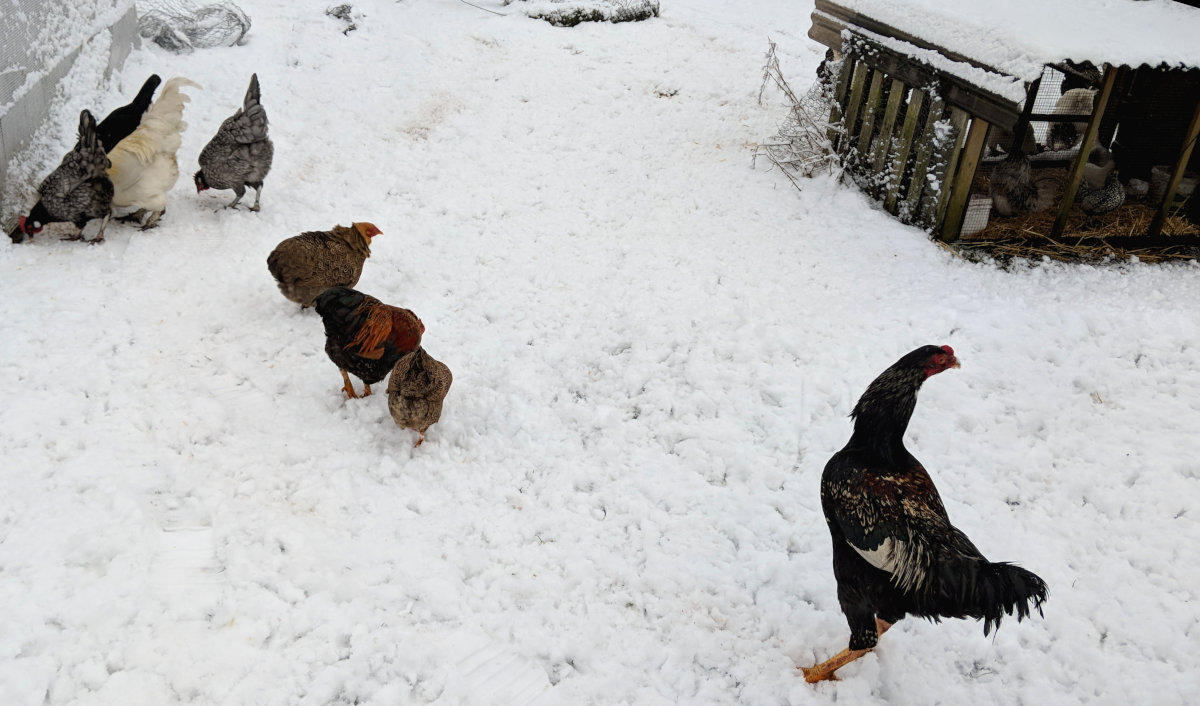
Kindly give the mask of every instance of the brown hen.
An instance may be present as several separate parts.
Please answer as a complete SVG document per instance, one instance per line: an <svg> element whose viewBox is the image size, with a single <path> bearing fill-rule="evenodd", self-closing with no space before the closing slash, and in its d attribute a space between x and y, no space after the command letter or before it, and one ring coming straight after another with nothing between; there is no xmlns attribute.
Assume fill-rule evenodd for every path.
<svg viewBox="0 0 1200 706"><path fill-rule="evenodd" d="M440 420L444 400L452 383L453 377L448 367L428 354L422 346L398 359L392 371L388 386L388 404L391 415L398 426L418 432L419 437L414 446L422 445L427 428Z"/></svg>
<svg viewBox="0 0 1200 706"><path fill-rule="evenodd" d="M317 296L327 289L337 286L354 287L360 278L365 259L369 257L371 239L382 233L373 223L355 222L349 227L337 225L328 231L305 232L280 242L267 258L268 268L285 297L305 308L313 306Z"/></svg>

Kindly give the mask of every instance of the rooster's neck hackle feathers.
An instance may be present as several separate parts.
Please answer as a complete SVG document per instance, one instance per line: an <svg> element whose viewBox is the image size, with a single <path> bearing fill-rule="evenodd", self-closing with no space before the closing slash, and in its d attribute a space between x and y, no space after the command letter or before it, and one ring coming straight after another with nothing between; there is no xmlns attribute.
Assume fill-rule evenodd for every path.
<svg viewBox="0 0 1200 706"><path fill-rule="evenodd" d="M867 446L889 460L896 460L904 454L903 437L915 408L919 389L932 373L927 365L932 357L945 354L949 348L928 345L917 349L907 354L882 373L868 386L850 414L855 423L851 442Z"/></svg>

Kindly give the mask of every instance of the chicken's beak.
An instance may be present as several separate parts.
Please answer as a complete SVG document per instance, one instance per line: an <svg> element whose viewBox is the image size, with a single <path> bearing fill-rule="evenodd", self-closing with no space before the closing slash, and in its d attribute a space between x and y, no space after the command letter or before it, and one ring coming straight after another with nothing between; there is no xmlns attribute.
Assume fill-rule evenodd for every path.
<svg viewBox="0 0 1200 706"><path fill-rule="evenodd" d="M953 363L948 367L952 368L956 368L955 369L961 368L961 364L957 358L955 358Z"/></svg>

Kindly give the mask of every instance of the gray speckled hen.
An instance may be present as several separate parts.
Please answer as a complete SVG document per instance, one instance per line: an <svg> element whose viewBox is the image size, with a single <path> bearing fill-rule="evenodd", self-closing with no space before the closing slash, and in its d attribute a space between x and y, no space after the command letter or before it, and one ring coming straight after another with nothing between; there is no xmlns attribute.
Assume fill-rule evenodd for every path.
<svg viewBox="0 0 1200 706"><path fill-rule="evenodd" d="M226 208L235 207L245 194L245 187L250 186L257 191L251 211L259 211L263 181L270 169L273 157L273 145L268 136L268 122L265 110L260 103L260 93L257 75L253 73L244 100L243 107L222 123L217 133L201 152L199 158L200 170L195 173L194 180L198 193L209 188L234 190L235 198Z"/></svg>
<svg viewBox="0 0 1200 706"><path fill-rule="evenodd" d="M80 113L79 135L75 148L64 157L59 165L38 187L39 200L25 217L20 218L17 227L9 235L16 244L40 232L47 223L70 222L80 229L80 238L84 226L93 219L104 219L94 242L103 242L105 228L111 214L114 186L107 173L111 163L98 137L96 120L89 111L84 110Z"/></svg>
<svg viewBox="0 0 1200 706"><path fill-rule="evenodd" d="M1124 203L1125 195L1124 187L1119 178L1119 173L1115 168L1115 162L1109 150L1096 143L1089 154L1088 162L1084 166L1083 178L1079 185L1076 197L1082 210L1092 216L1108 213L1118 208Z"/></svg>
<svg viewBox="0 0 1200 706"><path fill-rule="evenodd" d="M388 385L388 404L391 415L398 426L418 432L419 436L415 446L422 445L427 428L440 420L444 400L452 383L453 377L448 367L431 356L422 347L401 357L392 370Z"/></svg>
<svg viewBox="0 0 1200 706"><path fill-rule="evenodd" d="M358 282L366 258L370 256L370 239L382 233L377 227L368 222L354 222L350 228L338 225L325 232L306 232L280 242L267 259L268 268L285 297L303 307L313 306L316 297L327 289L336 286L354 287Z"/></svg>

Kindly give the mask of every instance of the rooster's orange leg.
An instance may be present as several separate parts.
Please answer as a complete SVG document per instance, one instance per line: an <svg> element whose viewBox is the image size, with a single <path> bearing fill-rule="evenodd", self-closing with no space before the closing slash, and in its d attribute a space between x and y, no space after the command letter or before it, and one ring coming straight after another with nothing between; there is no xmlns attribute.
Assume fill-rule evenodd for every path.
<svg viewBox="0 0 1200 706"><path fill-rule="evenodd" d="M800 668L807 682L814 683L824 680L838 680L834 672L838 669L866 654L871 649L857 650L846 649L825 662L808 668ZM881 636L889 630L892 624L876 617L876 624L877 634Z"/></svg>
<svg viewBox="0 0 1200 706"><path fill-rule="evenodd" d="M344 380L344 385L343 389L350 399L355 399L359 397L355 391L346 370L340 369L341 374Z"/></svg>
<svg viewBox="0 0 1200 706"><path fill-rule="evenodd" d="M421 446L424 440L424 432L422 429L419 433L419 438L415 444L413 448Z"/></svg>
<svg viewBox="0 0 1200 706"><path fill-rule="evenodd" d="M362 396L363 397L369 396L371 395L371 391L369 385L369 384L364 383L364 392Z"/></svg>
<svg viewBox="0 0 1200 706"><path fill-rule="evenodd" d="M807 682L814 683L824 680L838 680L834 672L838 669L870 652L870 649L856 650L851 650L847 648L825 662L809 667L802 667L801 670Z"/></svg>

